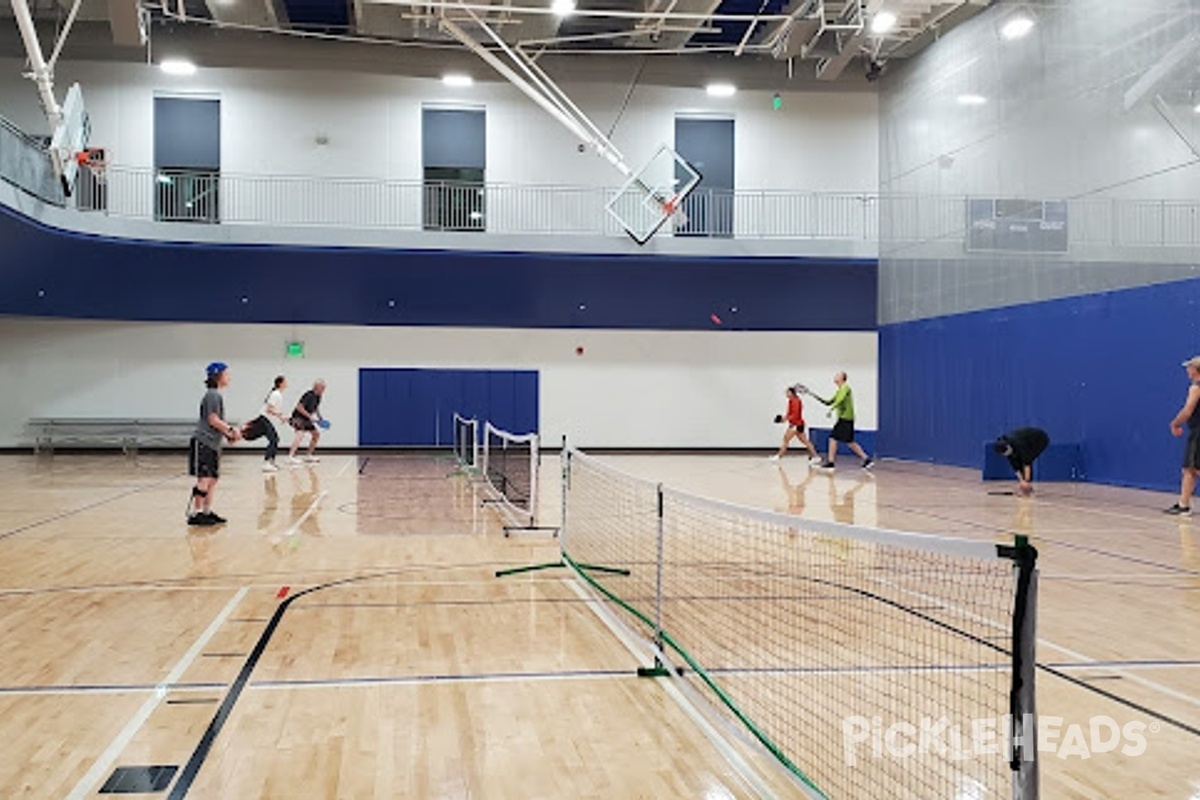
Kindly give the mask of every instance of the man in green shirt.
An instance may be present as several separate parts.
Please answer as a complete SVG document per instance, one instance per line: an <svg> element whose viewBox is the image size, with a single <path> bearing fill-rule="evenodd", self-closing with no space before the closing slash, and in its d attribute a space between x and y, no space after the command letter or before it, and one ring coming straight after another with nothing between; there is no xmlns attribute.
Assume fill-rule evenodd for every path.
<svg viewBox="0 0 1200 800"><path fill-rule="evenodd" d="M833 469L839 441L845 443L857 455L862 459L862 467L867 470L873 463L873 458L867 455L860 445L855 442L853 393L847 382L847 374L843 371L834 375L834 382L838 388L832 399L825 399L810 392L815 399L828 406L836 413L837 419L829 440L827 458L819 467L825 469Z"/></svg>

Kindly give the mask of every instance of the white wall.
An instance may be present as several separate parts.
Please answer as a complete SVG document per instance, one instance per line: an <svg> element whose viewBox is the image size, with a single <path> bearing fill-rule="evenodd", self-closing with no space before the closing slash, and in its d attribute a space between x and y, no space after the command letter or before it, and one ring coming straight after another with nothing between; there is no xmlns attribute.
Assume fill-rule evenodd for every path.
<svg viewBox="0 0 1200 800"><path fill-rule="evenodd" d="M511 85L481 80L471 89L450 89L435 80L348 73L202 69L193 78L173 78L150 66L134 64L61 62L55 73L60 94L73 81L81 82L91 115L94 146L106 147L111 161L128 166L153 167L153 99L156 93L193 93L219 97L222 102L222 170L228 173L370 177L417 180L421 177L420 109L424 102L484 106L488 113L488 181L529 184L611 186L621 183L618 173L592 153L580 154L573 136ZM611 137L632 164L641 164L663 143L672 143L675 113L714 113L736 118L736 180L738 189L874 192L878 185L878 104L874 93L784 93L782 111L772 111L770 92L743 92L730 99L709 98L703 90L639 86ZM21 61L0 59L0 112L30 132L45 132L46 124ZM583 83L563 88L601 128L608 130L617 118L627 85ZM491 75L481 62L474 74L478 80ZM328 136L328 145L316 145L317 135Z"/></svg>
<svg viewBox="0 0 1200 800"><path fill-rule="evenodd" d="M283 371L292 383L286 399L293 402L308 383L321 376L330 384L322 408L334 425L325 439L332 446L357 445L359 367L535 368L541 372L541 432L545 443L556 444L564 433L582 447L774 447L781 430L769 420L784 408L783 387L796 380L832 393L831 377L838 368L847 370L855 389L859 428L872 431L877 425L877 346L875 333L648 332L630 331L518 330L101 322L0 318L0 385L5 386L5 402L0 405L0 448L25 444L24 423L34 416L189 418L195 415L202 392L203 365L216 358L230 363L232 380L225 405L230 418L246 419L255 414L273 376ZM295 338L306 342L305 360L284 359L284 341ZM810 401L805 410L810 425L828 426L822 407Z"/></svg>

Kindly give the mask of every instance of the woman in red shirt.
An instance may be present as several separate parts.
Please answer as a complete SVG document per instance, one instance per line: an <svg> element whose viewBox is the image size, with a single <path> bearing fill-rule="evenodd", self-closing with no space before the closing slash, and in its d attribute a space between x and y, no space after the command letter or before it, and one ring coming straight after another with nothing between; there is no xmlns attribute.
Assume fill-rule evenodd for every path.
<svg viewBox="0 0 1200 800"><path fill-rule="evenodd" d="M786 416L782 415L776 417L776 422L786 422L788 426L783 438L779 451L771 456L771 460L778 460L787 453L789 442L795 439L805 446L811 458L816 459L818 456L814 447L806 435L806 426L803 418L802 403L798 393L794 387L789 387L786 391L788 402Z"/></svg>

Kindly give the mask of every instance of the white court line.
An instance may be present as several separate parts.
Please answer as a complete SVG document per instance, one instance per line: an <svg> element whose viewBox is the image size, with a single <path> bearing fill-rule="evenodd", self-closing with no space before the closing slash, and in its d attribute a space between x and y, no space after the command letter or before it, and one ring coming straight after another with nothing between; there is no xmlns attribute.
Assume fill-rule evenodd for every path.
<svg viewBox="0 0 1200 800"><path fill-rule="evenodd" d="M260 691L344 688L374 688L382 686L424 686L446 684L489 684L579 681L628 680L633 673L627 672L614 673L596 672L592 673L487 675L483 676L427 676L354 679L323 679L250 683L245 686L247 691Z"/></svg>
<svg viewBox="0 0 1200 800"><path fill-rule="evenodd" d="M339 478L343 477L346 472L351 465L351 464L356 463L358 459L356 455L355 457L348 457L346 461L338 472L335 477Z"/></svg>
<svg viewBox="0 0 1200 800"><path fill-rule="evenodd" d="M1131 673L1127 669L1103 665L1107 662L1072 650L1042 637L1038 636L1035 641L1038 648L1045 647L1058 651L1079 662L1079 668L1094 664L1099 668L1166 695L1193 705L1200 706L1200 699ZM1006 633L1011 632L1008 627L974 613L964 608L945 602L941 599L910 589L903 588L890 581L881 581L893 588L932 604L952 609L975 621ZM1045 667L1045 662L1039 656L1035 656L1036 665Z"/></svg>
<svg viewBox="0 0 1200 800"><path fill-rule="evenodd" d="M773 800L775 796L764 783L759 775L716 729L705 716L679 690L672 679L661 683L666 692L691 721L697 726L718 752L746 783L757 796ZM575 593L583 600L610 631L643 666L654 666L645 656L643 648L633 641L626 627L612 617L610 613L595 597L590 595L575 579L563 579Z"/></svg>
<svg viewBox="0 0 1200 800"><path fill-rule="evenodd" d="M314 512L321 501L328 493L327 491L321 491L306 510L296 521L283 535L286 539L295 536L301 526Z"/></svg>
<svg viewBox="0 0 1200 800"><path fill-rule="evenodd" d="M242 586L226 604L192 646L157 686L152 696L148 698L68 795L66 800L80 800L87 796L110 768L114 762L166 696L172 685L178 681L221 627L249 590Z"/></svg>

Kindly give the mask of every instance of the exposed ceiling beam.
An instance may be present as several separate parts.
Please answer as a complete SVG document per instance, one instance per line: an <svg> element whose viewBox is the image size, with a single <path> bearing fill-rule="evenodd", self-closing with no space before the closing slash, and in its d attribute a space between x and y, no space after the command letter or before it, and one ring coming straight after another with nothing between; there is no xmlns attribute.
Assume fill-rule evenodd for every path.
<svg viewBox="0 0 1200 800"><path fill-rule="evenodd" d="M113 43L119 46L138 47L144 46L146 42L146 34L137 0L108 0L108 16L112 34Z"/></svg>

